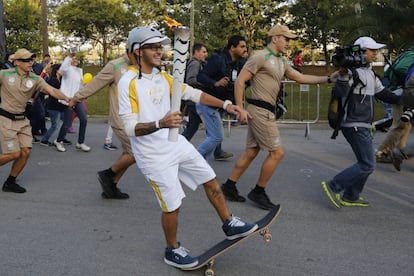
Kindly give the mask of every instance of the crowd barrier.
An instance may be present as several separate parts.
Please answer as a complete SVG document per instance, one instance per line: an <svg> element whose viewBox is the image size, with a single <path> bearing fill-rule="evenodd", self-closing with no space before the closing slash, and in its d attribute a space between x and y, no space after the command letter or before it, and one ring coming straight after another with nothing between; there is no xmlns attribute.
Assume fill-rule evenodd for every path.
<svg viewBox="0 0 414 276"><path fill-rule="evenodd" d="M310 125L318 122L320 114L320 88L319 84L314 85L304 84L298 84L297 82L288 80L282 81L283 87L283 99L288 111L278 120L278 124L303 124L305 127L305 137L310 138ZM231 115L226 114L223 118L223 123L226 129L226 136L230 138L232 124L237 124L237 120Z"/></svg>

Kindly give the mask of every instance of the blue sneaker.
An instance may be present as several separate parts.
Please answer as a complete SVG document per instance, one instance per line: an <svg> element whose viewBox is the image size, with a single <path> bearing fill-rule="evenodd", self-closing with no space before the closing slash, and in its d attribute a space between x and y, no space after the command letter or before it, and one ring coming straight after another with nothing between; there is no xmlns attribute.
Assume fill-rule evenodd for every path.
<svg viewBox="0 0 414 276"><path fill-rule="evenodd" d="M179 248L167 248L165 249L165 253L164 262L168 264L169 265L179 268L187 268L195 266L198 264L198 260L196 258L192 257L188 254L189 252L190 251L183 247L178 243Z"/></svg>
<svg viewBox="0 0 414 276"><path fill-rule="evenodd" d="M108 150L113 151L118 149L118 147L111 143L105 143L103 147L104 147L104 149Z"/></svg>
<svg viewBox="0 0 414 276"><path fill-rule="evenodd" d="M237 238L246 236L254 232L258 227L258 226L259 225L250 223L244 222L237 217L232 215L230 221L229 219L225 221L222 227L222 228L225 233L226 237L228 240L232 240Z"/></svg>

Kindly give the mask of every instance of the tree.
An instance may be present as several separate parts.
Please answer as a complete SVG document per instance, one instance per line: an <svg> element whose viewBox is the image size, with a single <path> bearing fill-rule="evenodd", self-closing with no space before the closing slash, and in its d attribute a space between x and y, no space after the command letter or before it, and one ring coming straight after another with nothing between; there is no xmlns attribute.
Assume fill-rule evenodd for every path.
<svg viewBox="0 0 414 276"><path fill-rule="evenodd" d="M314 48L322 48L324 53L325 61L329 61L330 59L327 45L330 43L337 43L341 29L335 28L335 22L343 16L343 13L352 8L352 3L346 0L297 0L293 6L291 7L289 11L294 18L289 25L292 29L296 30L301 40L306 44L310 45ZM326 69L327 71L330 63L326 62Z"/></svg>
<svg viewBox="0 0 414 276"><path fill-rule="evenodd" d="M40 52L41 38L39 30L41 19L41 13L38 1L30 0L10 0L5 3L5 17L4 21L6 32L6 36L7 48L15 50L23 47L35 52Z"/></svg>
<svg viewBox="0 0 414 276"><path fill-rule="evenodd" d="M90 40L95 44L101 44L103 51L103 62L106 63L108 59L108 49L112 46L116 45L125 40L129 31L136 23L136 17L133 12L127 9L122 0L72 0L57 8L57 19L58 28L67 35L72 35L81 39L85 42Z"/></svg>

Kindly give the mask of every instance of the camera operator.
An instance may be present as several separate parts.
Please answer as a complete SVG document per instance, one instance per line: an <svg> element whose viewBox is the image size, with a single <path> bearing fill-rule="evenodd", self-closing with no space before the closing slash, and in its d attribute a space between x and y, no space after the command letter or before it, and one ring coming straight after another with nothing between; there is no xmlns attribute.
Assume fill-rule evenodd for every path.
<svg viewBox="0 0 414 276"><path fill-rule="evenodd" d="M364 56L358 57L347 57L348 61L353 59L356 61L353 67L349 66L345 70L341 70L341 75L338 79L334 88L337 94L342 96L345 112L341 125L341 131L351 147L356 157L357 162L336 175L329 181L320 183L326 194L332 203L338 208L342 206L352 206L365 207L370 205L361 195L364 186L369 176L375 170L375 157L372 139L371 128L374 112L374 98L390 103L399 104L401 97L394 94L384 87L381 82L372 69L371 63L375 61L379 49L385 48L385 44L378 43L370 37L360 37L355 41L354 45L359 45L360 49ZM352 65L352 62L347 62L348 65Z"/></svg>

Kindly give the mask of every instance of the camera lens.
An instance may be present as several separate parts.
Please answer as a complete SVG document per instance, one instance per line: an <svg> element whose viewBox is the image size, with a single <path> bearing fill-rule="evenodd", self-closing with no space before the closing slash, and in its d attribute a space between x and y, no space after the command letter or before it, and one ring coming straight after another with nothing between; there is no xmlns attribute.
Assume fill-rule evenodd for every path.
<svg viewBox="0 0 414 276"><path fill-rule="evenodd" d="M412 118L414 114L413 110L407 110L404 112L403 113L401 117L401 121L405 122L409 122Z"/></svg>

